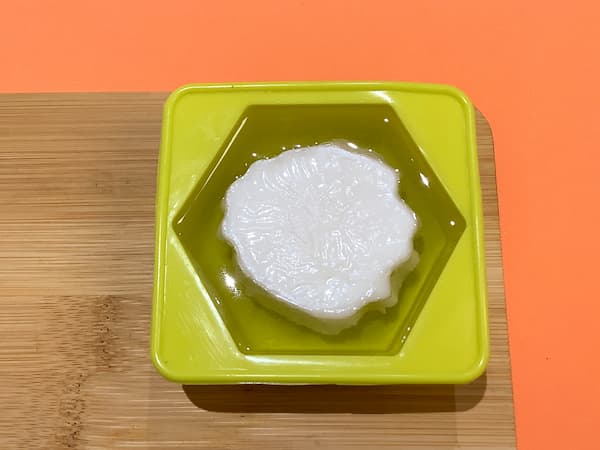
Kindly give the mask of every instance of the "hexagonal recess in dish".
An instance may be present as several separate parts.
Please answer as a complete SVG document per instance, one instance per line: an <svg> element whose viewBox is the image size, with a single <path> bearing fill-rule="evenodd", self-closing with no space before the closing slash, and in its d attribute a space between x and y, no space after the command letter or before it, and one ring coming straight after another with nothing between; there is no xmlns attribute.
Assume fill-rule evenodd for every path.
<svg viewBox="0 0 600 450"><path fill-rule="evenodd" d="M394 354L399 351L466 226L465 220L405 127L390 106L385 104L347 104L343 105L255 105L247 108L224 144L175 218L173 227L192 264L240 350L249 354L354 354L359 355ZM232 247L220 237L220 225L224 215L222 201L228 186L256 160L275 156L286 149L337 140L344 139L380 155L386 163L400 171L400 194L419 218L420 228L415 239L415 247L421 260L402 285L397 304L384 313L369 311L356 325L334 336L323 335L295 323L261 305L261 293L240 273Z"/></svg>

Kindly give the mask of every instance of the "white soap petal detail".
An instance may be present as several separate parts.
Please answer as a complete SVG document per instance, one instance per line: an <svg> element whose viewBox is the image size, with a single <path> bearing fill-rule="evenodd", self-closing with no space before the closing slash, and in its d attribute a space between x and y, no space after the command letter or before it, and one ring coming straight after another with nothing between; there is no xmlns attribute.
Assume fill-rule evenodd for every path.
<svg viewBox="0 0 600 450"><path fill-rule="evenodd" d="M222 225L223 236L234 247L240 267L249 278L278 299L319 319L341 319L350 317L367 304L390 297L391 291L390 275L394 269L411 258L413 251L413 238L417 228L417 217L398 195L399 180L396 172L378 159L358 152L349 151L336 144L323 144L284 152L274 158L253 163L245 174L231 185L225 196L225 215Z"/></svg>

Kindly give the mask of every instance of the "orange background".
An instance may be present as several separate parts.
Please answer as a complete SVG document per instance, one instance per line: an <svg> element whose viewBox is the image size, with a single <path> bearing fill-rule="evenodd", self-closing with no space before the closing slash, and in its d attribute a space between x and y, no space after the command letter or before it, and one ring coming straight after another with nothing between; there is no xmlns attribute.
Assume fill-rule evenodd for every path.
<svg viewBox="0 0 600 450"><path fill-rule="evenodd" d="M519 449L524 450L599 449L597 429L600 425L599 350L600 346L598 260L600 249L598 222L600 119L600 8L596 2L503 1L370 1L341 0L314 2L306 0L200 1L166 1L157 6L150 1L6 1L0 13L0 92L170 90L183 83L271 80L316 80L335 79L400 80L450 83L465 90L490 121L495 140Z"/></svg>

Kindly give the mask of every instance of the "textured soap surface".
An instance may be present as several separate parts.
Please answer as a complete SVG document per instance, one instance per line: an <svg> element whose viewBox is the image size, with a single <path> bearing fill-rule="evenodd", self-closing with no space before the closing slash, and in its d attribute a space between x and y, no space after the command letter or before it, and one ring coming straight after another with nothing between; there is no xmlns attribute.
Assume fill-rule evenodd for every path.
<svg viewBox="0 0 600 450"><path fill-rule="evenodd" d="M323 144L286 151L271 159L257 161L229 187L225 197L225 214L222 226L223 237L234 247L238 263L245 275L277 299L318 319L349 319L367 304L387 298L386 306L390 305L391 286L390 277L395 268L407 262L413 254L413 238L417 228L417 217L399 196L399 174L374 156L351 150L340 144Z"/></svg>

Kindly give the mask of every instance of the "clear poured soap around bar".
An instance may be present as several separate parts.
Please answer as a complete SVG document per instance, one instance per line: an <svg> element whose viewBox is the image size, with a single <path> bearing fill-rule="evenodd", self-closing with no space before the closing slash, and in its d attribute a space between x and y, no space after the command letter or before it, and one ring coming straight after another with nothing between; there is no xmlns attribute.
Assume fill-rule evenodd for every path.
<svg viewBox="0 0 600 450"><path fill-rule="evenodd" d="M265 306L272 308L294 321L324 333L336 333L355 324L367 309L383 309L394 305L398 299L396 293L404 274L414 266L416 258L413 248L413 238L417 229L417 217L399 196L399 176L397 172L375 157L340 142L288 150L273 158L254 162L243 176L237 179L227 190L224 204L225 214L221 227L223 237L233 246L240 269L259 289L268 293L271 298Z"/></svg>

